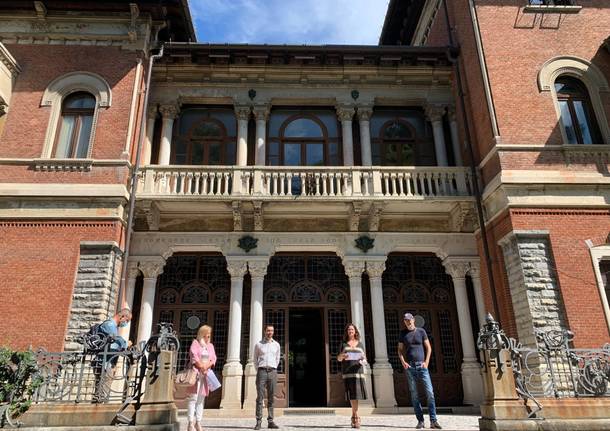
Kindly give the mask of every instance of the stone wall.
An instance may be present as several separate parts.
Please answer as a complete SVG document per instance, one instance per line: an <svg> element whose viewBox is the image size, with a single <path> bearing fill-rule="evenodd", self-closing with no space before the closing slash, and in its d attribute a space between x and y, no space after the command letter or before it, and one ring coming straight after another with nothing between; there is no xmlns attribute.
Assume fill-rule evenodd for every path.
<svg viewBox="0 0 610 431"><path fill-rule="evenodd" d="M81 242L80 257L70 311L70 317L66 334L64 350L69 351L82 349L81 345L75 341L76 337L85 332L94 324L103 321L114 314L120 280L121 260L121 252L115 242Z"/></svg>
<svg viewBox="0 0 610 431"><path fill-rule="evenodd" d="M554 268L555 267L547 232L531 231L533 232L513 232L504 238L501 242L512 299L516 322L518 339L525 345L534 346L536 342L534 334L535 329L546 331L555 329L568 328L562 298Z"/></svg>

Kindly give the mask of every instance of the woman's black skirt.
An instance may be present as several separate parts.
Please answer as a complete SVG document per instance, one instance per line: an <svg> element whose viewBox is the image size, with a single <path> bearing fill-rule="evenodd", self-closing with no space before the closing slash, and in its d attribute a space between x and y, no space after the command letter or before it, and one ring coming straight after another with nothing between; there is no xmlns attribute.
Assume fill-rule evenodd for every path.
<svg viewBox="0 0 610 431"><path fill-rule="evenodd" d="M344 383L346 398L348 400L366 400L367 398L365 383L365 376L362 367L358 361L343 361L346 362L354 362L354 364L344 363L342 367L343 371L342 375Z"/></svg>

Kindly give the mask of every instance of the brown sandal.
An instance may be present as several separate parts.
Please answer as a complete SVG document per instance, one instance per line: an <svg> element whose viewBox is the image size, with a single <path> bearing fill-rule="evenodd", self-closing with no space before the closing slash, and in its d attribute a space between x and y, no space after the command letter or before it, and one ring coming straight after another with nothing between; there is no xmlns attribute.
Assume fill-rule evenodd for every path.
<svg viewBox="0 0 610 431"><path fill-rule="evenodd" d="M351 419L351 427L354 428L360 428L360 422L361 424L360 417L356 416L352 416Z"/></svg>

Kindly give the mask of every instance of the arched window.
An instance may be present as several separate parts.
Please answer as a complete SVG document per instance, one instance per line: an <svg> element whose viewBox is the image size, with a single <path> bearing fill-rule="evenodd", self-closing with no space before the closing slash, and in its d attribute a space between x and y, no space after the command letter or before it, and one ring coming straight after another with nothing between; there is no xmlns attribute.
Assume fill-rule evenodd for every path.
<svg viewBox="0 0 610 431"><path fill-rule="evenodd" d="M183 165L234 165L236 153L236 119L233 110L220 108L216 109L188 108L183 110L179 119L178 134L175 138L175 145L172 152L172 164Z"/></svg>
<svg viewBox="0 0 610 431"><path fill-rule="evenodd" d="M285 110L272 111L270 120L268 145L267 150L267 161L269 165L302 166L334 166L342 164L341 160L337 121L335 112L331 110L315 110L307 111Z"/></svg>
<svg viewBox="0 0 610 431"><path fill-rule="evenodd" d="M381 147L380 157L383 165L402 166L411 166L415 164L415 157L414 153L415 147L415 135L411 127L406 123L399 120L392 120L383 125L380 135Z"/></svg>
<svg viewBox="0 0 610 431"><path fill-rule="evenodd" d="M88 93L84 92L76 92L66 97L62 104L56 141L53 154L55 158L85 158L88 156L96 101L95 97Z"/></svg>
<svg viewBox="0 0 610 431"><path fill-rule="evenodd" d="M563 125L566 135L569 144L583 144L587 145L603 143L591 104L588 92L585 86L578 79L568 76L561 76L556 79L554 84L560 111L561 121Z"/></svg>

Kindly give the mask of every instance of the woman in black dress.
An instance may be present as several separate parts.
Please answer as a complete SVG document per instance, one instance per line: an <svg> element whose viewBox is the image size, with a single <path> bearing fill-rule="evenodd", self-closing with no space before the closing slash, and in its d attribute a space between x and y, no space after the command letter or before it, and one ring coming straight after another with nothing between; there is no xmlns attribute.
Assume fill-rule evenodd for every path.
<svg viewBox="0 0 610 431"><path fill-rule="evenodd" d="M344 339L339 353L336 359L341 363L342 375L344 383L346 397L350 402L352 409L352 413L351 424L352 428L360 428L360 419L358 415L358 400L363 400L367 399L364 379L363 366L366 362L366 358L363 344L360 341L360 333L354 324L350 324L345 327Z"/></svg>

